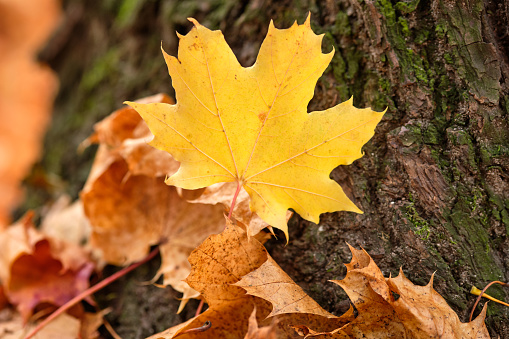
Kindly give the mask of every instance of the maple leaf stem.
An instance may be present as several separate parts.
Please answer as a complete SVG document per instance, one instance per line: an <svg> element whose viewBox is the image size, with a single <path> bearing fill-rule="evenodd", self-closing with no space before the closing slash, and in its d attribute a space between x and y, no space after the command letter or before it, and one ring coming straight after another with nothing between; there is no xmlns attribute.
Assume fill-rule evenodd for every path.
<svg viewBox="0 0 509 339"><path fill-rule="evenodd" d="M471 322L476 307L484 293L491 285L496 284L500 284L500 285L509 287L509 283L505 283L500 281L493 281L491 282L483 288L483 289L479 294L474 305L473 305L471 313L470 312L469 322Z"/></svg>
<svg viewBox="0 0 509 339"><path fill-rule="evenodd" d="M241 182L239 181L238 180L238 185L231 204L228 216L228 220L231 220L232 215L234 207L235 207L236 201L237 198L239 193L242 186Z"/></svg>
<svg viewBox="0 0 509 339"><path fill-rule="evenodd" d="M201 299L198 307L196 311L195 316L196 317L200 314L204 305L204 299Z"/></svg>
<svg viewBox="0 0 509 339"><path fill-rule="evenodd" d="M124 268L93 286L82 292L78 295L59 308L44 320L40 323L24 338L26 339L30 339L42 329L57 317L87 297L98 291L123 276L124 276L138 267L149 261L155 257L159 252L159 247L154 248L147 256L140 261L132 264L129 266Z"/></svg>

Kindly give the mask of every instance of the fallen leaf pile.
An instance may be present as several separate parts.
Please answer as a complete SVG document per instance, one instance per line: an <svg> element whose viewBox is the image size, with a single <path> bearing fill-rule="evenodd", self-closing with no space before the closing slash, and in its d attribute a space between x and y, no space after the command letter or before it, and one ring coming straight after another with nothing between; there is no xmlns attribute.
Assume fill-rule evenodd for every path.
<svg viewBox="0 0 509 339"><path fill-rule="evenodd" d="M20 202L21 194L19 184L26 176L39 155L43 134L50 119L53 99L56 92L58 82L53 72L46 66L36 61L36 55L55 27L60 16L60 2L56 0L0 0L0 158L0 229L9 224L11 210Z"/></svg>
<svg viewBox="0 0 509 339"><path fill-rule="evenodd" d="M164 175L174 173L180 165L168 154L147 145L147 138L151 139L151 134L143 120L133 109L127 107L117 111L96 125L94 133L87 142L99 142L99 148L90 175L81 195L85 212L92 226L91 243L93 247L101 249L104 260L110 264L125 265L138 261L148 254L150 246L160 244L162 262L159 274L164 275L164 284L169 285L184 294L183 300L199 295L183 282L190 270L187 258L190 252L212 233L219 233L224 227L223 207L214 205L192 204L181 198L174 187L170 187L164 184ZM171 100L163 94L143 100L167 102Z"/></svg>
<svg viewBox="0 0 509 339"><path fill-rule="evenodd" d="M200 327L207 321L213 323L209 330L200 333L200 338L241 338L253 336L260 326L277 338L386 338L489 338L484 322L486 308L472 323L461 323L457 315L432 287L432 279L427 286L415 286L401 273L395 278L384 278L379 268L365 251L352 248L352 260L347 266L348 272L344 280L334 282L344 288L358 313L355 317L353 308L339 318L325 311L300 288L270 257L261 243L247 235L241 228L229 223L227 229L220 234L211 236L198 247L189 257L192 267L191 273L186 280L190 286L200 292L210 306L205 312L187 322L150 337L150 339L191 338L196 334L186 332Z"/></svg>
<svg viewBox="0 0 509 339"><path fill-rule="evenodd" d="M211 236L189 255L192 270L186 281L191 287L200 292L210 307L205 312L185 323L153 336L150 338L190 338L193 334L179 334L188 330L202 326L207 320L213 324L210 329L200 334L200 338L243 338L248 331L251 316L255 308L257 323L263 326L274 326L277 338L285 337L298 338L294 330L288 326L292 322L287 318L294 317L298 322L309 326L318 325L319 321L325 323L331 331L329 318L336 318L321 308L315 301L310 298L274 262L262 244L254 238L250 238L242 228L227 222L227 228L220 234ZM245 281L254 272L271 278L266 280L257 280L258 285L267 283L265 290L260 293L248 294L243 286L250 283ZM269 297L276 294L282 298L274 300ZM272 312L276 319L266 318ZM337 320L332 319L332 323L336 324Z"/></svg>
<svg viewBox="0 0 509 339"><path fill-rule="evenodd" d="M263 244L268 235L260 230L272 226L281 229L288 239L287 223L292 209L307 220L318 222L321 213L341 210L361 212L328 175L336 166L349 164L363 155L361 148L372 136L384 113L354 108L351 100L324 111L307 113L306 107L312 97L316 82L331 60L333 53L321 53L321 37L312 33L309 17L304 24L280 31L271 24L255 65L242 68L219 31L210 31L191 18L195 26L186 36L180 36L179 59L164 54L176 92L177 102L162 94L130 103L96 124L94 133L82 145L99 144L98 151L88 179L78 201L72 203L64 198L55 203L42 222L40 230L36 230L29 215L17 223L0 231L0 309L12 312L8 321L0 322L0 337L23 336L28 331L22 325L38 314L62 305L86 289L91 275L104 262L116 265L127 265L145 258L151 246L160 246L161 266L154 280L163 275L163 283L183 293L181 309L189 298L200 298L209 305L205 312L149 338L244 338L248 339L303 338L490 338L484 323L486 307L474 321L464 324L433 288L433 277L427 286L415 286L401 273L396 277L385 278L367 252L350 247L352 254L345 279L333 282L344 288L353 306L339 317L326 311L289 277L270 256ZM95 338L105 311L89 315L78 305L37 334L42 338Z"/></svg>

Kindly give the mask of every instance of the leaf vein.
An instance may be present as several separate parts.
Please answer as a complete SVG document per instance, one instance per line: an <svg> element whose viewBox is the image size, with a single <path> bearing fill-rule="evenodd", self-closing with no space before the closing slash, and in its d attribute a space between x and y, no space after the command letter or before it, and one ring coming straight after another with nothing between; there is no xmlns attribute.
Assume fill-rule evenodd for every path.
<svg viewBox="0 0 509 339"><path fill-rule="evenodd" d="M209 175L199 176L184 178L176 180L179 181L184 181L188 180L199 179L209 177L226 177L230 178L230 176L219 174L215 175Z"/></svg>
<svg viewBox="0 0 509 339"><path fill-rule="evenodd" d="M254 181L250 181L251 184L255 184L272 186L276 187L298 191L309 194L321 197L338 202L342 202L338 200L328 196L318 193L298 188L281 185L274 184L265 182Z"/></svg>
<svg viewBox="0 0 509 339"><path fill-rule="evenodd" d="M271 58L273 71L279 86L275 94L274 98L270 107L259 130L256 140L251 151L249 159L242 175L243 178L248 169L255 151L257 145L261 135L263 129L267 121L274 106L280 90L281 90L282 82L280 83L278 82L272 58L272 47L271 50ZM296 56L298 53L298 49L296 49L291 61L286 69L283 77L283 81L287 77L289 69L294 61ZM303 39L303 35L302 37L301 41ZM272 45L272 39L271 42Z"/></svg>
<svg viewBox="0 0 509 339"><path fill-rule="evenodd" d="M270 205L258 191L251 186L247 184L244 185L247 187L248 187L256 193L261 199L268 208L273 215L276 215L273 210L272 210Z"/></svg>
<svg viewBox="0 0 509 339"><path fill-rule="evenodd" d="M175 72L179 77L190 92L199 103L211 114L215 116L218 116L210 110L198 97L192 90L177 69L175 69Z"/></svg>
<svg viewBox="0 0 509 339"><path fill-rule="evenodd" d="M202 45L202 52L204 56L207 68L208 76L213 96L217 114L215 115L217 116L219 120L225 137L235 169L237 178L239 177L239 174L236 162L230 142L224 125L221 116L217 101L217 97L216 96L209 65L207 54L205 53L205 49L203 48L203 44L198 34L198 38L199 38Z"/></svg>
<svg viewBox="0 0 509 339"><path fill-rule="evenodd" d="M163 120L153 114L149 112L146 112L161 123L165 125L171 129L197 150L199 152L221 167L226 171L234 178L236 177L229 170L216 160L200 149L195 145L181 133L175 128L167 123Z"/></svg>
<svg viewBox="0 0 509 339"><path fill-rule="evenodd" d="M245 181L247 181L256 176L270 170L304 154L308 154L308 152L323 145L324 144L342 136L342 135L346 134L371 122L375 120L377 120L376 116L375 118L369 120L364 123L357 126L347 131L341 133L329 139L325 140L318 144L299 153L274 165L267 168L257 173L256 173L245 179Z"/></svg>

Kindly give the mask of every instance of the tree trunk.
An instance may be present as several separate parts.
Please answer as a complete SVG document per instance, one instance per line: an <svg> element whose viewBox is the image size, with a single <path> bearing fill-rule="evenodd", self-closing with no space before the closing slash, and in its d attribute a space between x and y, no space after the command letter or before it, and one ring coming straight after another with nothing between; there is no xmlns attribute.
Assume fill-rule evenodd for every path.
<svg viewBox="0 0 509 339"><path fill-rule="evenodd" d="M66 1L67 20L42 55L60 74L61 86L52 127L46 139L46 154L41 166L47 173L56 174L67 185L53 190L64 190L76 197L87 175L94 152L76 155L76 146L90 134L93 123L121 106L122 102L161 92L173 93L159 47L161 40L168 54L176 55L178 41L174 32L187 33L192 26L185 17L193 16L210 29L221 29L242 65L252 65L272 18L277 28L289 27L295 19L302 23L310 10L314 32L325 34L323 48L336 51L332 63L318 83L309 110L326 109L353 96L356 107L371 107L376 110L388 109L372 140L364 148L365 156L350 166L338 167L331 175L363 211L363 215L343 212L324 214L318 226L295 217L290 221L290 245L274 241L268 245L276 261L324 308L339 315L344 310L346 294L327 280L343 278L351 255L345 242L368 251L386 276L397 275L400 267L413 283L425 285L435 271L434 286L465 322L476 298L468 293L473 284L481 289L492 280L509 281L509 128L508 123L509 99L509 2L489 0L394 0L236 1L232 0L182 1L173 0L103 1L91 7L86 0ZM173 323L166 318L164 324L149 315L132 314L127 321L114 312L110 319L124 337L140 337ZM492 337L509 338L509 308L491 302L488 308L487 323ZM29 187L31 198L25 207L39 205L48 196L33 186ZM488 292L498 299L509 300L509 291L494 287ZM147 298L136 293L124 294L119 290L119 298L133 299L141 305ZM132 329L132 318L144 324Z"/></svg>

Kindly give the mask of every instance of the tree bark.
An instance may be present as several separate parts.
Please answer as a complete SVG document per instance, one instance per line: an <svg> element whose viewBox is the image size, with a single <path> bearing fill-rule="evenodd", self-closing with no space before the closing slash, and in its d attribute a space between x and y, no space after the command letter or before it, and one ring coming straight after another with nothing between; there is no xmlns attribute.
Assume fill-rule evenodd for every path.
<svg viewBox="0 0 509 339"><path fill-rule="evenodd" d="M350 256L346 242L356 247L364 247L386 275L397 275L400 267L413 283L425 285L435 271L434 286L465 323L475 298L468 293L473 285L481 288L493 280L509 281L509 125L509 2L489 0L407 0L403 1L333 0L172 1L152 0L126 1L105 1L93 7L83 0L66 1L66 21L42 55L60 74L61 84L53 125L46 139L46 154L40 166L48 173L56 174L67 185L62 189L76 197L87 175L93 151L77 156L75 150L78 144L90 134L93 123L121 106L122 102L161 92L173 93L159 47L161 40L168 54L176 55L178 41L174 32L187 33L192 26L185 17L192 16L211 29L221 29L242 65L252 65L272 18L277 28L289 27L295 19L302 23L310 10L314 32L324 34L323 51L336 50L331 65L318 82L309 110L326 109L353 96L355 106L387 111L373 138L364 148L365 156L351 165L337 168L331 175L363 211L363 215L341 212L322 215L319 226L295 217L290 222L290 243L273 242L268 245L276 261L324 308L339 315L343 311L347 297L341 289L327 280L343 279ZM509 338L509 308L490 302L486 323L492 337ZM31 198L26 207L35 205L48 197L30 185ZM509 291L493 286L488 293L497 298L509 301ZM112 316L111 321L121 329L132 325ZM142 321L155 322L141 336L162 325L149 318ZM136 294L123 295L119 298L137 298Z"/></svg>

